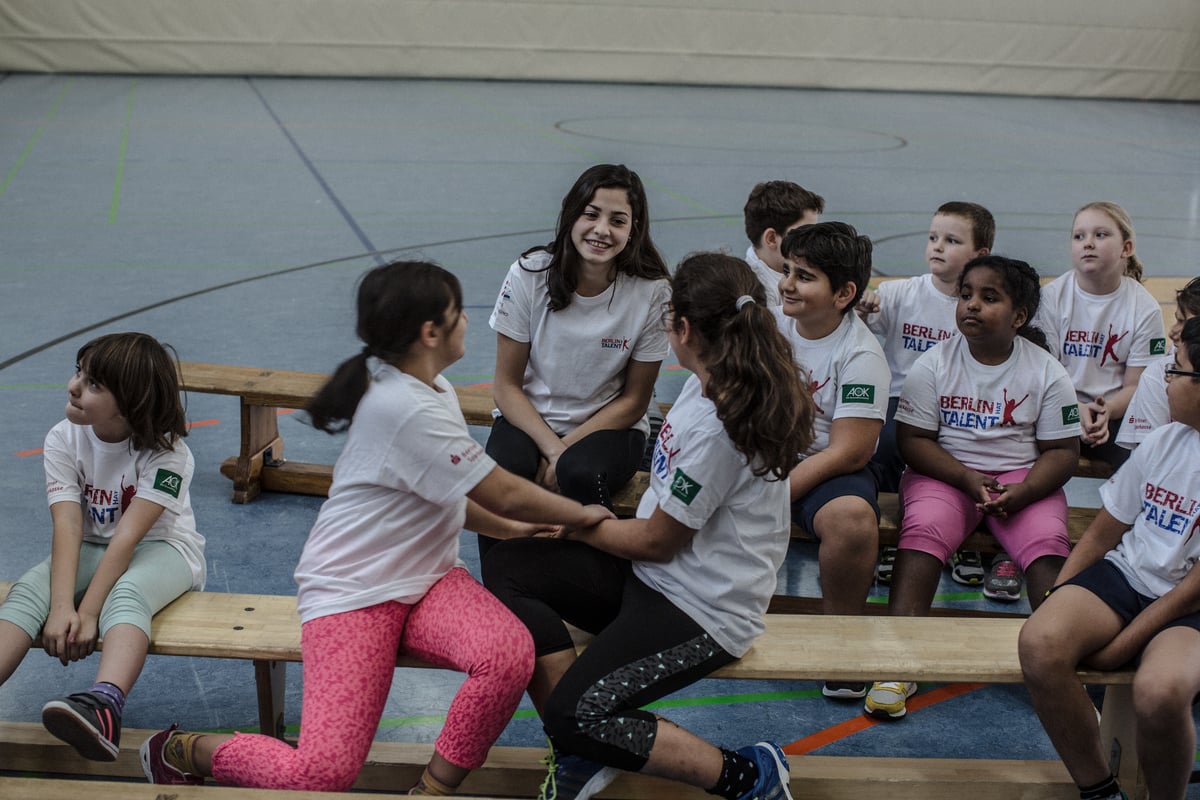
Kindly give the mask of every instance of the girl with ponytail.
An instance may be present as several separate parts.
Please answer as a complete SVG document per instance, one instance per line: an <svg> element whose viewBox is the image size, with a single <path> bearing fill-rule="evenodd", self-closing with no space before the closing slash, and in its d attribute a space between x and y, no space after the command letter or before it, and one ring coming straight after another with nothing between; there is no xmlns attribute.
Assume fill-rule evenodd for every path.
<svg viewBox="0 0 1200 800"><path fill-rule="evenodd" d="M535 651L525 626L470 576L457 557L463 527L500 539L561 531L554 523L584 527L612 517L605 507L581 505L498 468L470 436L453 389L440 372L462 357L467 321L458 280L443 268L424 262L395 262L370 270L359 285L357 334L365 345L360 353L342 363L309 408L315 426L329 432L348 429L345 446L335 465L332 487L306 543L296 573L305 675L302 731L297 748L270 736L196 734L170 729L145 741L140 755L147 775L155 783L199 783L207 775L226 785L313 791L347 791L365 762L391 685L398 653L468 673L451 706L430 763L410 794L450 795L470 770L483 764L489 748L512 717L531 673Z"/></svg>
<svg viewBox="0 0 1200 800"><path fill-rule="evenodd" d="M556 538L498 542L483 564L484 583L531 629L537 656L529 693L551 741L550 770L541 797L591 798L623 770L669 777L730 799L748 796L789 798L787 760L777 745L762 741L735 751L721 749L642 709L648 703L696 681L741 656L764 628L763 618L789 541L787 474L812 437L813 405L768 308L763 288L745 262L726 254L702 253L685 258L672 279L672 300L663 322L680 364L692 371L656 440L650 485L634 519L612 520ZM596 635L578 658L564 620Z"/></svg>

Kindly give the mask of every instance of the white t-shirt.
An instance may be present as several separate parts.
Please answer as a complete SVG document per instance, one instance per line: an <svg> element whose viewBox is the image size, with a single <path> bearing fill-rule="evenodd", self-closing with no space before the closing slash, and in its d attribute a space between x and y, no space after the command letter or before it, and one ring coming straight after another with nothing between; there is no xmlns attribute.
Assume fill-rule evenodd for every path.
<svg viewBox="0 0 1200 800"><path fill-rule="evenodd" d="M768 306L781 306L781 297L778 286L783 274L771 269L757 254L752 244L747 250L745 260L765 289Z"/></svg>
<svg viewBox="0 0 1200 800"><path fill-rule="evenodd" d="M867 318L866 322L869 329L881 338L881 343L891 374L890 396L898 398L911 366L923 352L958 333L956 318L957 296L944 294L933 285L931 274L927 273L902 280L892 280L881 283L876 291L879 297L880 310Z"/></svg>
<svg viewBox="0 0 1200 800"><path fill-rule="evenodd" d="M784 315L782 308L772 308L778 327L792 345L794 356L811 388L815 409L813 444L804 456L820 452L828 447L830 430L835 419L849 418L886 419L890 373L886 360L877 339L854 312L847 313L834 331L822 339L810 340L803 337L796 331L794 320Z"/></svg>
<svg viewBox="0 0 1200 800"><path fill-rule="evenodd" d="M496 332L531 346L522 388L533 406L556 435L565 436L622 393L628 361L657 362L665 358L669 349L663 317L671 296L667 279L651 280L619 275L611 289L591 298L574 295L568 307L552 313L548 308L546 268L550 262L550 254L539 251L511 265L488 323ZM649 434L649 425L644 415L635 428Z"/></svg>
<svg viewBox="0 0 1200 800"><path fill-rule="evenodd" d="M1168 355L1155 361L1144 369L1130 402L1116 440L1117 444L1131 450L1135 449L1151 431L1171 421L1166 394L1166 383L1165 370L1173 364L1173 355Z"/></svg>
<svg viewBox="0 0 1200 800"><path fill-rule="evenodd" d="M1200 461L1200 431L1182 423L1170 423L1151 432L1112 478L1100 488L1100 495L1105 509L1120 522L1132 525L1119 542L1105 557L1119 569L1136 591L1150 598L1160 597L1179 584L1200 558L1200 471L1195 467Z"/></svg>
<svg viewBox="0 0 1200 800"><path fill-rule="evenodd" d="M64 502L80 503L82 512L84 541L106 546L116 531L121 517L135 496L162 506L163 510L142 541L165 541L181 554L191 571L193 589L202 590L206 577L203 537L197 532L190 500L190 485L194 471L194 458L183 440L177 440L172 450L133 450L129 440L113 443L101 441L89 425L78 425L63 419L48 432L44 446L44 464L48 505Z"/></svg>
<svg viewBox="0 0 1200 800"><path fill-rule="evenodd" d="M1085 403L1120 390L1126 367L1144 367L1168 351L1159 304L1141 284L1131 277L1123 276L1119 288L1108 295L1092 295L1080 289L1073 269L1042 288L1041 303L1034 323L1045 333L1051 349L1066 368L1075 387L1079 402Z"/></svg>
<svg viewBox="0 0 1200 800"><path fill-rule="evenodd" d="M432 585L458 563L459 536L465 519L466 496L496 465L470 436L453 388L441 375L436 378L437 390L387 364L379 364L354 415L344 447L335 464L331 489L305 544L294 576L299 588L297 605L302 621L372 606L386 601L417 602Z"/></svg>
<svg viewBox="0 0 1200 800"><path fill-rule="evenodd" d="M702 394L699 378L690 376L665 420L655 445L650 484L637 509L638 518L649 518L657 507L697 533L669 563L634 562L633 571L643 582L662 593L704 629L723 649L740 658L764 629L763 617L776 585L776 575L786 554L790 535L789 482L754 476L745 458L729 439L711 401Z"/></svg>
<svg viewBox="0 0 1200 800"><path fill-rule="evenodd" d="M1081 435L1076 394L1064 367L1040 347L1018 335L1011 356L1000 365L981 365L970 353L968 342L958 335L918 358L906 381L897 407L896 420L929 431L936 431L939 445L960 462L971 469L995 473L1031 467L1040 455L1036 442L1072 438Z"/></svg>

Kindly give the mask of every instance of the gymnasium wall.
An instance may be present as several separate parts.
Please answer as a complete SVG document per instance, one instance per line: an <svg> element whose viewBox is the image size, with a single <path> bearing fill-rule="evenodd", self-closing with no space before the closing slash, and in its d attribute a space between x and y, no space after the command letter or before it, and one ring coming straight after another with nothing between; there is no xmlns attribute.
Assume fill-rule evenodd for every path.
<svg viewBox="0 0 1200 800"><path fill-rule="evenodd" d="M742 85L1200 100L1200 0L1181 0L769 0L0 0L0 71L479 78Z"/></svg>

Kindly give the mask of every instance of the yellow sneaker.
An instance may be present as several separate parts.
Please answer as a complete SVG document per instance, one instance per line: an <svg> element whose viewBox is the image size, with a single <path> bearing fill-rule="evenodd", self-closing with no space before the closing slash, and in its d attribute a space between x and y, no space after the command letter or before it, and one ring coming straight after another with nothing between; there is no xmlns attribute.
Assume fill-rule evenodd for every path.
<svg viewBox="0 0 1200 800"><path fill-rule="evenodd" d="M896 720L906 716L906 700L917 692L917 686L915 682L886 681L875 682L867 694L864 705L864 713L874 718L885 720Z"/></svg>

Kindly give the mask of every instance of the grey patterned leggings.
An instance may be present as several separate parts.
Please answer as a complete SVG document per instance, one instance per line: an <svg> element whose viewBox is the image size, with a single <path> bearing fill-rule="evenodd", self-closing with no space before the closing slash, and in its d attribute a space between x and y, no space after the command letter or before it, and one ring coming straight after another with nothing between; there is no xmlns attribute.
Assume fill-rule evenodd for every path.
<svg viewBox="0 0 1200 800"><path fill-rule="evenodd" d="M549 696L542 722L556 749L630 771L642 769L653 747L658 726L657 716L640 707L689 685L735 659L662 594L644 584L632 572L630 563L578 542L548 539L525 539L500 542L485 557L483 567L484 584L531 629L538 657L573 647L564 620L596 636Z"/></svg>

